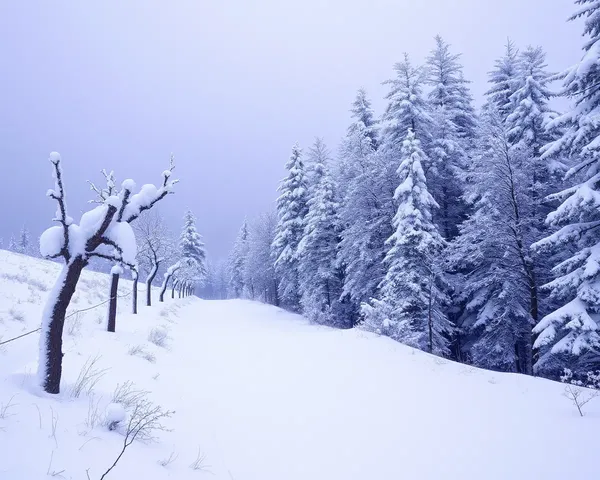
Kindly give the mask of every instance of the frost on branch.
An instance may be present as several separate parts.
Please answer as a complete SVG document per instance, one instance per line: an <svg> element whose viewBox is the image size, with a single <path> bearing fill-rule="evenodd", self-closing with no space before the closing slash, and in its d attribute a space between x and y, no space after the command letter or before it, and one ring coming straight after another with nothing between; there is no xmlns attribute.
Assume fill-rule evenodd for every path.
<svg viewBox="0 0 600 480"><path fill-rule="evenodd" d="M67 263L72 257L81 256L87 260L94 256L107 259L130 267L135 264L136 250L135 236L129 223L137 219L142 212L149 209L168 194L172 193L176 180L170 178L175 165L171 157L170 168L162 173L162 180L159 187L152 184L143 185L139 192L135 193L136 184L131 178L124 181L118 189L114 173L101 170L107 186L101 188L89 181L90 189L96 193L97 198L91 201L98 205L83 214L78 225L73 223L73 219L67 215L60 154L54 152L49 156L54 169L55 187L47 192L48 197L56 200L58 204L55 221L61 224L45 231L40 238L40 253L47 258L63 257Z"/></svg>

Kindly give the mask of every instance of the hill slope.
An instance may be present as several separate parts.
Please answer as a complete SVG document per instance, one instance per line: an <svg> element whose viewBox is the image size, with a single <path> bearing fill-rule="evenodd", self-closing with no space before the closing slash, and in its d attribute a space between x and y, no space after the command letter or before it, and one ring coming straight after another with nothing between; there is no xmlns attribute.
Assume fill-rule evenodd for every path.
<svg viewBox="0 0 600 480"><path fill-rule="evenodd" d="M104 306L79 314L77 325L67 329L63 394L48 398L31 384L37 356L37 333L6 345L0 353L0 479L29 480L50 478L87 479L98 480L118 455L124 438L118 430L111 432L103 421L115 387L129 380L159 406L176 412L163 422L171 431L157 432L157 442L134 442L106 479L188 479L207 478L245 480L329 480L594 478L597 471L596 440L600 425L600 398L588 403L584 419L562 394L565 386L540 379L488 372L446 361L360 331L338 331L311 325L300 317L269 306L246 301L169 300L166 304L141 309L139 316L121 312L114 335L103 329ZM43 300L59 267L54 264L0 251L0 334L7 338L37 326ZM73 309L86 308L106 299L108 278L100 274L85 273ZM98 356L96 369L106 369L93 390L74 399L71 390L84 363ZM129 311L128 301L120 301L123 312ZM190 468L201 452L198 469ZM160 333L168 331L168 337L163 344ZM123 296L130 286L123 281Z"/></svg>

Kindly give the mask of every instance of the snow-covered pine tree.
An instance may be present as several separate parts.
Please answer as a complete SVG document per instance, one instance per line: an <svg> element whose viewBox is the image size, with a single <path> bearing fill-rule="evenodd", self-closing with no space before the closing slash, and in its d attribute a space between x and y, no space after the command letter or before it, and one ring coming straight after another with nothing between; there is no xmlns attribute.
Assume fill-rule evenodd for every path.
<svg viewBox="0 0 600 480"><path fill-rule="evenodd" d="M246 264L248 260L249 238L248 225L245 219L238 233L237 237L230 255L228 264L229 270L229 290L231 298L242 298L245 292Z"/></svg>
<svg viewBox="0 0 600 480"><path fill-rule="evenodd" d="M309 187L310 197L308 201L308 212L305 218L303 236L298 246L298 266L300 285L302 311L312 321L333 326L346 326L345 315L341 308L342 278L341 271L337 265L337 254L340 237L340 224L335 185L328 168L329 156L328 151L321 140L317 139L313 147L309 150L308 161L311 173Z"/></svg>
<svg viewBox="0 0 600 480"><path fill-rule="evenodd" d="M12 252L18 252L18 246L13 234L11 234L8 245L8 250Z"/></svg>
<svg viewBox="0 0 600 480"><path fill-rule="evenodd" d="M298 269L298 245L302 237L304 229L304 220L308 210L308 195L305 168L300 147L297 144L293 146L290 158L286 165L288 174L278 188L280 195L277 201L278 224L276 230L276 235L272 245L272 251L276 269L280 279L279 286L279 297L282 305L292 310L300 310L300 299Z"/></svg>
<svg viewBox="0 0 600 480"><path fill-rule="evenodd" d="M505 52L503 56L495 62L495 68L488 73L488 80L491 86L486 93L487 101L491 108L497 111L501 118L505 120L512 110L512 103L511 98L517 87L517 78L519 67L518 50L509 38L505 47Z"/></svg>
<svg viewBox="0 0 600 480"><path fill-rule="evenodd" d="M464 78L463 67L460 61L461 54L453 54L450 50L450 45L438 35L435 39L436 45L427 59L427 83L432 89L428 95L429 103L435 106L445 106L449 111L451 120L456 126L459 138L465 139L472 139L475 135L477 120L468 81Z"/></svg>
<svg viewBox="0 0 600 480"><path fill-rule="evenodd" d="M382 119L382 141L388 150L395 150L397 154L401 149L409 130L413 131L417 139L419 139L423 149L427 152L430 146L432 138L432 120L427 103L423 97L423 88L427 78L427 71L422 67L412 65L409 56L405 53L402 61L395 64L396 77L383 83L390 85L390 91L386 97L389 101L388 105ZM423 169L427 169L428 165L423 165Z"/></svg>
<svg viewBox="0 0 600 480"><path fill-rule="evenodd" d="M348 133L351 133L354 128L360 128L359 124L366 130L366 134L371 140L372 147L376 149L377 146L378 136L377 122L375 118L371 103L364 88L359 88L351 109L352 117L356 121L348 128Z"/></svg>
<svg viewBox="0 0 600 480"><path fill-rule="evenodd" d="M575 185L549 197L560 202L560 206L548 216L547 222L559 230L536 244L536 250L565 251L571 255L554 267L556 279L549 283L553 298L561 302L562 306L544 317L535 328L537 336L535 346L539 351L539 358L535 366L536 373L557 377L565 366L577 371L587 371L600 369L600 337L598 317L600 313L600 197L599 189L600 169L600 87L600 0L576 0L580 10L570 19L584 18L584 34L587 38L581 60L565 74L562 94L572 101L572 108L549 123L549 129L558 127L563 130L562 135L542 149L542 159L550 159L561 155L571 158L574 165L566 174L567 181Z"/></svg>
<svg viewBox="0 0 600 480"><path fill-rule="evenodd" d="M440 264L445 243L432 219L432 210L438 207L428 190L422 165L427 159L413 131L409 130L402 149L402 159L397 173L401 180L394 197L398 206L393 222L395 230L387 242L389 249L385 259L387 272L382 284L379 298L371 303L363 305L365 327L382 333L409 345L440 355L449 355L449 342L452 326L445 313L443 306L448 300L445 292L446 282Z"/></svg>
<svg viewBox="0 0 600 480"><path fill-rule="evenodd" d="M529 254L529 246L535 238L531 220L532 210L528 187L531 176L529 157L524 151L513 147L509 142L505 124L500 113L487 109L481 117L478 150L467 173L466 198L474 211L461 227L460 236L453 242L450 259L453 270L462 276L458 303L465 306L458 322L460 329L457 349L463 353L460 357L486 368L505 371L515 371L531 374L532 360L532 337L531 330L538 308L537 283L537 270Z"/></svg>
<svg viewBox="0 0 600 480"><path fill-rule="evenodd" d="M189 270L189 276L198 282L202 282L206 277L207 270L206 263L206 255L205 246L200 235L197 230L195 217L191 210L187 210L184 216L184 225L180 237L180 260L182 267Z"/></svg>
<svg viewBox="0 0 600 480"><path fill-rule="evenodd" d="M271 257L271 245L274 239L277 222L277 215L273 212L269 212L261 215L250 223L249 228L249 239L247 260L245 264L245 268L244 277L247 283L251 282L253 286L252 291L254 299L259 299L267 303L278 305L278 280Z"/></svg>
<svg viewBox="0 0 600 480"><path fill-rule="evenodd" d="M393 164L387 163L386 158L378 153L373 139L377 137L377 126L373 121L373 115L370 104L363 90L359 91L352 109L353 120L341 144L339 152L340 177L340 217L342 229L338 258L338 267L344 271L343 300L353 304L353 314L348 316L354 322L358 319L359 306L376 295L377 288L386 273L383 263L386 252L385 242L392 234L392 219L394 214L393 193L396 186Z"/></svg>
<svg viewBox="0 0 600 480"><path fill-rule="evenodd" d="M21 230L19 235L19 239L17 243L17 252L24 254L29 254L31 250L31 242L29 232L24 224Z"/></svg>
<svg viewBox="0 0 600 480"><path fill-rule="evenodd" d="M509 140L514 144L521 142L531 148L533 157L538 159L542 147L553 140L546 127L547 122L556 117L555 112L550 108L549 103L552 93L549 88L549 84L555 76L546 70L545 53L542 48L529 46L518 55L517 69L512 82L514 91L509 98L510 104L510 112L506 119Z"/></svg>
<svg viewBox="0 0 600 480"><path fill-rule="evenodd" d="M465 214L465 204L461 201L462 191L459 175L467 165L467 152L473 139L476 122L467 83L462 74L462 66L459 62L460 55L451 53L449 44L437 35L435 48L427 59L428 84L432 87L428 97L431 110L432 124L432 146L430 153L431 165L427 172L428 187L434 198L441 207L434 212L434 219L445 239L450 240L458 234L458 226Z"/></svg>

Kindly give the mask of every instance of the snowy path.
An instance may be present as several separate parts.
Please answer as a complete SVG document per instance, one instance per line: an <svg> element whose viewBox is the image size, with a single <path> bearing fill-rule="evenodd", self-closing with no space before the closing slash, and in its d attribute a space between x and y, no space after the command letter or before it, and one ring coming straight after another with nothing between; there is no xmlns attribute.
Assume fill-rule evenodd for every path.
<svg viewBox="0 0 600 480"><path fill-rule="evenodd" d="M301 318L264 305L241 301L214 302L198 301L181 310L179 323L172 330L174 354L166 357L161 364L160 391L168 408L176 408L175 435L198 440L186 446L186 458L194 455L199 446L207 456L206 462L217 478L241 480L372 479L446 479L567 478L576 469L585 476L594 455L593 442L570 442L564 440L584 436L595 437L599 424L592 411L583 422L561 395L561 386L542 380L485 372L427 356L392 342L353 331L341 332L306 324ZM520 431L520 442L514 442L514 431Z"/></svg>

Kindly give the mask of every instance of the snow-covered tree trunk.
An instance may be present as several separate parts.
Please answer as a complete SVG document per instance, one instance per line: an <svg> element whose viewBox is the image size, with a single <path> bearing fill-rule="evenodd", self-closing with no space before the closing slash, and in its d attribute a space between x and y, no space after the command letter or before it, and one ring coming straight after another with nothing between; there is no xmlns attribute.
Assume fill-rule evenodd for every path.
<svg viewBox="0 0 600 480"><path fill-rule="evenodd" d="M39 382L47 393L56 394L60 393L60 382L62 374L62 361L63 357L62 346L62 338L66 312L74 293L82 271L88 263L82 256L76 256L65 265L50 294L43 312L40 339L40 345L38 375Z"/></svg>
<svg viewBox="0 0 600 480"><path fill-rule="evenodd" d="M159 295L159 302L162 303L164 302L164 295L165 295L170 277L169 278L165 277L165 278L163 281Z"/></svg>
<svg viewBox="0 0 600 480"><path fill-rule="evenodd" d="M120 266L114 266L111 270L111 280L110 287L108 312L107 325L107 332L116 332L116 316L117 310L118 288L119 279L121 274L123 270Z"/></svg>
<svg viewBox="0 0 600 480"><path fill-rule="evenodd" d="M133 278L132 293L132 313L137 315L138 311L138 272L134 270L132 273Z"/></svg>
<svg viewBox="0 0 600 480"><path fill-rule="evenodd" d="M159 266L159 262L156 262L153 266L146 280L146 305L151 307L152 301L152 284L158 272Z"/></svg>

